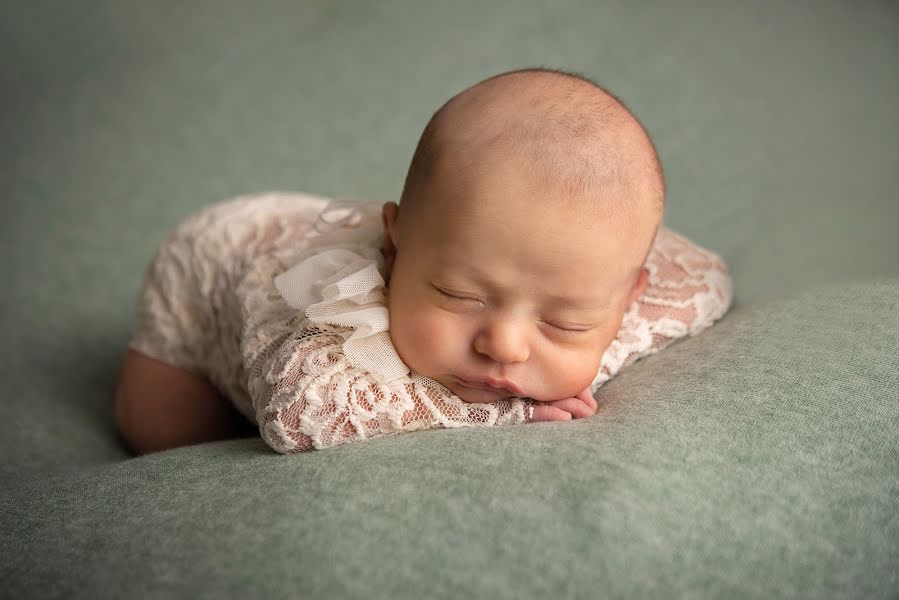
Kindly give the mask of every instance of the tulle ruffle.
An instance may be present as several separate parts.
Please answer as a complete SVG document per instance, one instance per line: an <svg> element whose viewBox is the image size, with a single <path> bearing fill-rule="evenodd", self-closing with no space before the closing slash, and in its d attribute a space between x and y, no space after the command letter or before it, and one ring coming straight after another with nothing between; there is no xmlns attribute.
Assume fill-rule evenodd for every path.
<svg viewBox="0 0 899 600"><path fill-rule="evenodd" d="M386 285L383 275L384 261L377 238L383 234L383 227L369 227L367 232L357 221L355 238L348 243L346 236L333 246L327 243L317 245L313 252L288 270L275 277L274 282L280 294L290 306L303 311L310 322L354 329L343 345L344 355L353 366L377 374L388 382L410 374L410 369L399 357L389 335L389 319L386 296ZM353 215L351 211L339 219L344 223L353 223Z"/></svg>

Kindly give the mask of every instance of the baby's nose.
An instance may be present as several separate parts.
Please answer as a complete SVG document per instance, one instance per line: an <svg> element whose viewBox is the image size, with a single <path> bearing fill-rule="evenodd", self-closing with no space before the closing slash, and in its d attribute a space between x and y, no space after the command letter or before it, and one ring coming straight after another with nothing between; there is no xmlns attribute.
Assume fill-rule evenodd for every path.
<svg viewBox="0 0 899 600"><path fill-rule="evenodd" d="M484 326L475 338L474 345L476 351L491 358L495 361L501 363L518 363L526 361L529 356L529 352L526 333L523 327L513 319L494 319Z"/></svg>

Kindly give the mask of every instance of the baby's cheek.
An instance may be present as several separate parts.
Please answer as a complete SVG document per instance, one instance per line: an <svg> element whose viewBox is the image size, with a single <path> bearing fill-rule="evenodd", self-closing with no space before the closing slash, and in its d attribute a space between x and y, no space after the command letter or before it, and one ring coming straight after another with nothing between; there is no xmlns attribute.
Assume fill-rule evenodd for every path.
<svg viewBox="0 0 899 600"><path fill-rule="evenodd" d="M414 370L425 375L430 375L443 370L438 366L445 361L444 354L455 345L454 337L454 328L450 320L437 312L419 309L406 311L391 323L391 336L398 353L405 363Z"/></svg>
<svg viewBox="0 0 899 600"><path fill-rule="evenodd" d="M601 360L601 354L598 350L600 345L592 345L584 348L571 348L549 354L550 360L544 367L548 380L555 384L554 394L564 397L573 397L588 387L596 377Z"/></svg>
<svg viewBox="0 0 899 600"><path fill-rule="evenodd" d="M589 386L596 377L599 368L600 360L592 354L584 357L578 364L577 372L574 375L578 382L574 386L578 393Z"/></svg>

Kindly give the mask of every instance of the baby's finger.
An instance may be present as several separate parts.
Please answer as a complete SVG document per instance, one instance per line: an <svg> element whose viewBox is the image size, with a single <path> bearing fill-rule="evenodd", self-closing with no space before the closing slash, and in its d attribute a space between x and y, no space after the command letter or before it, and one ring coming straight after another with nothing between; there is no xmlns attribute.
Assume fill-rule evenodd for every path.
<svg viewBox="0 0 899 600"><path fill-rule="evenodd" d="M589 387L576 396L578 398L585 402L585 403L595 411L597 407L597 403L594 397L592 390Z"/></svg>
<svg viewBox="0 0 899 600"><path fill-rule="evenodd" d="M560 421L572 420L572 415L559 408L551 406L547 403L536 403L530 419L531 422Z"/></svg>
<svg viewBox="0 0 899 600"><path fill-rule="evenodd" d="M566 398L566 399L555 401L549 403L552 407L560 409L568 413L575 418L586 418L592 416L596 411L596 407L589 404L579 398Z"/></svg>

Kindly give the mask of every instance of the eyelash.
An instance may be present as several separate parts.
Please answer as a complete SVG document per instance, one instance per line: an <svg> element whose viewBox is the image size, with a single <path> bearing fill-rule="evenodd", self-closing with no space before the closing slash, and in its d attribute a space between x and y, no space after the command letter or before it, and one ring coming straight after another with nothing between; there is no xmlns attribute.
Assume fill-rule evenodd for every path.
<svg viewBox="0 0 899 600"><path fill-rule="evenodd" d="M470 298L459 297L449 293L438 287L434 286L434 290L435 289L442 295L452 300L462 302L471 303L471 302L480 304L481 301Z"/></svg>
<svg viewBox="0 0 899 600"><path fill-rule="evenodd" d="M480 305L481 301L469 298L460 297L449 293L435 286L433 287L443 296L451 300L464 303L476 303ZM576 334L588 332L594 328L592 327L584 329L575 329L562 327L545 321L542 321L554 329L570 334Z"/></svg>
<svg viewBox="0 0 899 600"><path fill-rule="evenodd" d="M587 333L594 328L580 329L574 329L561 327L550 323L545 323L555 329L568 333L572 334Z"/></svg>

